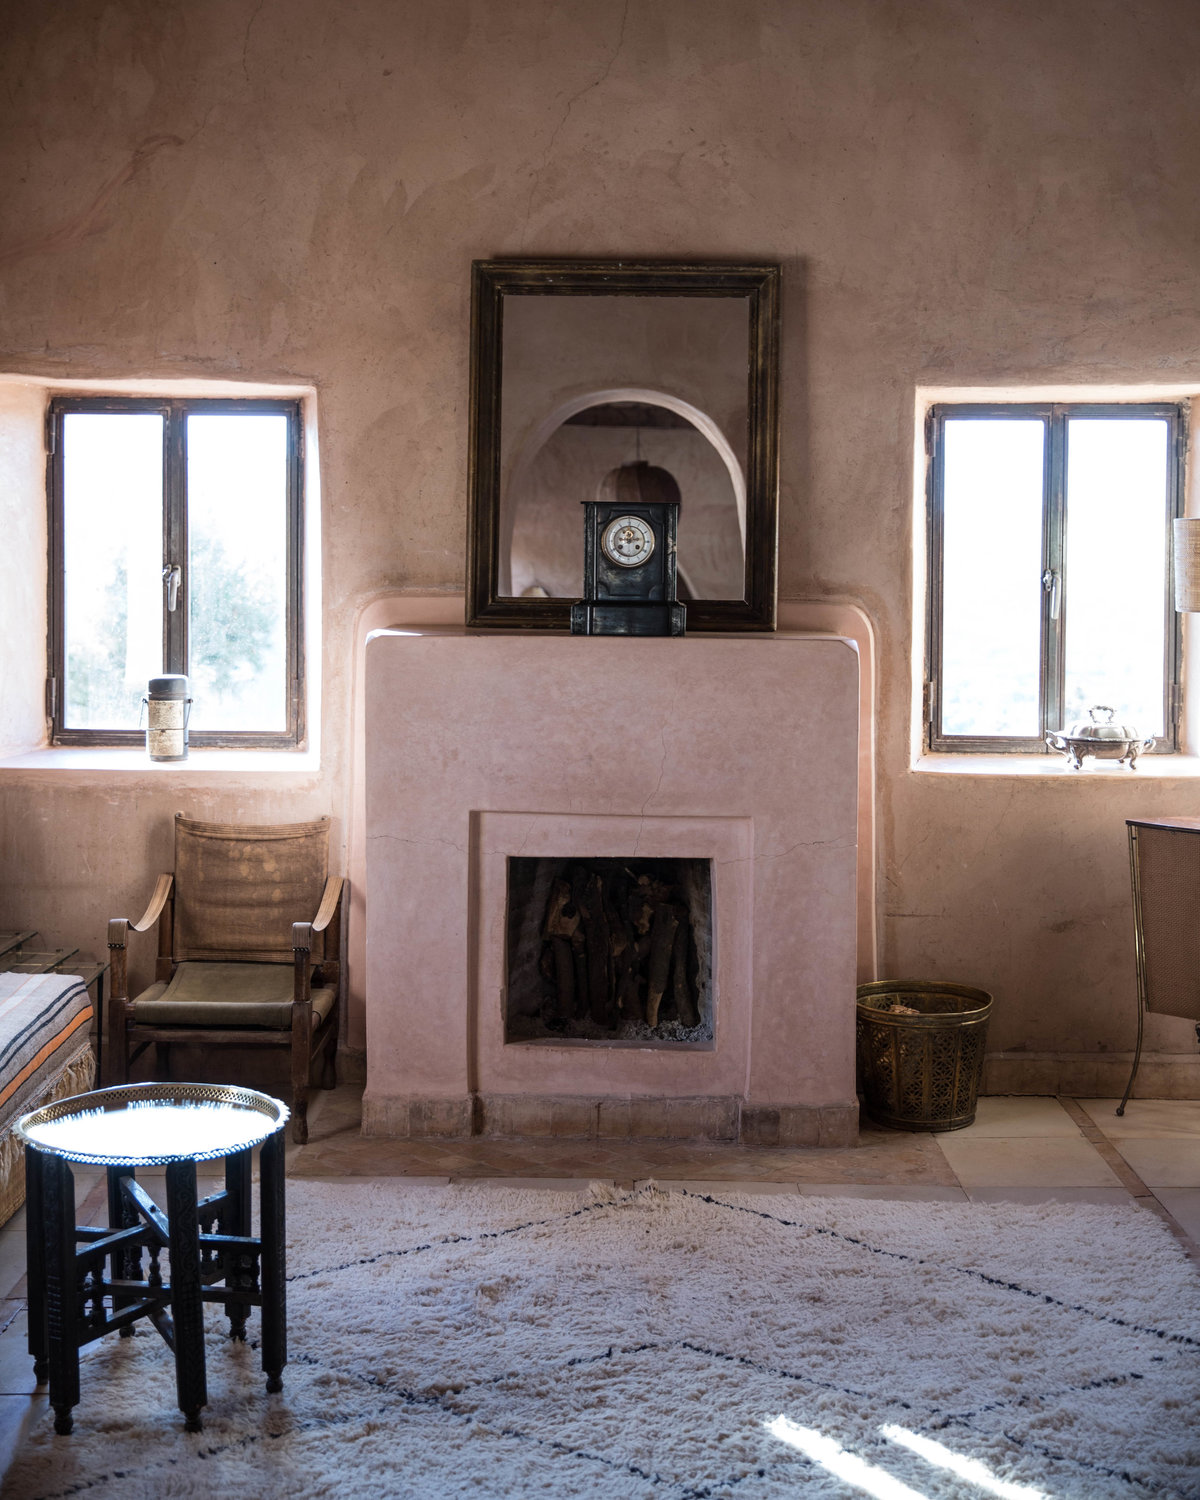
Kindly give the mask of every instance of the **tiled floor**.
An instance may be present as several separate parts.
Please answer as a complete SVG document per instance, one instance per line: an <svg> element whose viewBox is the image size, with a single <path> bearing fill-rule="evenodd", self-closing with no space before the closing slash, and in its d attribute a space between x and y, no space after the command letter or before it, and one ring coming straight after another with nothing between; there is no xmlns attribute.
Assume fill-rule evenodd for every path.
<svg viewBox="0 0 1200 1500"><path fill-rule="evenodd" d="M1164 1219L1190 1253L1200 1260L1200 1101L1133 1100L1122 1118L1115 1117L1115 1100L996 1097L981 1098L974 1125L949 1134L922 1134L864 1127L857 1147L843 1150L756 1150L698 1143L480 1140L408 1142L360 1136L361 1090L348 1086L316 1097L309 1145L288 1148L289 1175L296 1178L401 1177L414 1189L456 1181L490 1181L510 1187L563 1188L598 1180L630 1187L653 1178L665 1187L836 1195L910 1200L1138 1202ZM30 1422L42 1417L47 1397L35 1388L26 1346L24 1209L0 1230L0 1475ZM76 1173L80 1222L98 1222L105 1202L101 1175ZM143 1179L152 1196L164 1201L149 1174Z"/></svg>

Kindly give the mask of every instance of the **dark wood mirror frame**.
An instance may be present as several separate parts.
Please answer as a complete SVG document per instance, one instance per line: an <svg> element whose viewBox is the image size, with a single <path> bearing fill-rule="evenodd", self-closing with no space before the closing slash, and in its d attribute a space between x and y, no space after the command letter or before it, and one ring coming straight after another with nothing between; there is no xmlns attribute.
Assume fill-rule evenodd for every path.
<svg viewBox="0 0 1200 1500"><path fill-rule="evenodd" d="M497 591L499 531L504 299L509 296L576 296L733 297L746 299L749 309L745 591L743 598L688 600L688 631L769 631L775 629L778 502L778 380L780 268L776 264L523 260L474 261L472 268L469 497L466 624L470 627L569 630L570 599L499 596Z"/></svg>

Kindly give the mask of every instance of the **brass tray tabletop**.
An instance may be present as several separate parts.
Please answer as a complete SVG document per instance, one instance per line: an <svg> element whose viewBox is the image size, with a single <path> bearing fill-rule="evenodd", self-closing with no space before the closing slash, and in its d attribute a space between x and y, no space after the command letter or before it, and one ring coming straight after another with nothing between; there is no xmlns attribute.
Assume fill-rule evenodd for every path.
<svg viewBox="0 0 1200 1500"><path fill-rule="evenodd" d="M291 1113L282 1101L255 1090L225 1085L174 1083L147 1083L120 1086L77 1095L42 1107L24 1115L13 1127L18 1138L38 1151L87 1165L147 1167L224 1157L258 1146L286 1125Z"/></svg>

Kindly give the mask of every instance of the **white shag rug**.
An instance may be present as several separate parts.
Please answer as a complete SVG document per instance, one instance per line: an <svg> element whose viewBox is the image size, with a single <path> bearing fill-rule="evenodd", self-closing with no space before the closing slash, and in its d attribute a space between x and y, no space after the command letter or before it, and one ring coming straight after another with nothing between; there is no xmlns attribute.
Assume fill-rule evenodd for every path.
<svg viewBox="0 0 1200 1500"><path fill-rule="evenodd" d="M1004 1500L1095 1500L1200 1496L1200 1278L1157 1218L1135 1207L907 1204L791 1195L516 1191L484 1186L418 1189L393 1180L352 1183L289 1181L289 1361L281 1395L266 1395L251 1316L249 1345L230 1344L218 1308L208 1308L208 1401L202 1434L186 1435L175 1402L172 1355L147 1322L133 1339L107 1338L85 1352L74 1435L55 1438L49 1413L39 1420L0 1489L9 1500L62 1496L187 1497L663 1496L675 1500L790 1496L938 1500L994 1495Z"/></svg>

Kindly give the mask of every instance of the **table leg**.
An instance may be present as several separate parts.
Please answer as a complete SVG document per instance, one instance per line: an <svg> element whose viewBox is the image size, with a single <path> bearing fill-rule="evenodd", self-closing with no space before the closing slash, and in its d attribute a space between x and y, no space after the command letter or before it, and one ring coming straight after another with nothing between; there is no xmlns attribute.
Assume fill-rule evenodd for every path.
<svg viewBox="0 0 1200 1500"><path fill-rule="evenodd" d="M260 1206L262 1325L262 1366L267 1376L267 1391L272 1392L282 1391L282 1371L287 1361L286 1336L286 1257L284 1169L285 1165L285 1132L279 1129L263 1143L260 1156Z"/></svg>
<svg viewBox="0 0 1200 1500"><path fill-rule="evenodd" d="M248 1149L227 1157L225 1161L225 1186L229 1204L222 1221L222 1232L235 1236L250 1236L251 1222L252 1152ZM253 1256L243 1251L226 1251L223 1269L226 1288L231 1289L248 1281L253 1284ZM250 1304L231 1300L227 1304L231 1338L244 1341L246 1336L246 1322Z"/></svg>
<svg viewBox="0 0 1200 1500"><path fill-rule="evenodd" d="M80 1400L78 1345L78 1303L76 1269L75 1201L73 1175L65 1159L46 1154L42 1161L42 1212L46 1318L48 1350L49 1402L55 1414L55 1432L60 1435L70 1434L73 1426L72 1409Z"/></svg>
<svg viewBox="0 0 1200 1500"><path fill-rule="evenodd" d="M186 1431L201 1430L200 1411L207 1401L195 1161L185 1160L168 1163L166 1170L167 1210L169 1225L169 1255L171 1298L178 1404L185 1417Z"/></svg>
<svg viewBox="0 0 1200 1500"><path fill-rule="evenodd" d="M109 1227L116 1229L130 1228L139 1222L138 1213L121 1188L123 1179L136 1179L135 1169L129 1166L110 1166L106 1170ZM141 1265L141 1251L122 1245L109 1256L111 1280L140 1279ZM114 1292L112 1298L114 1314L137 1298L130 1294ZM130 1337L135 1332L132 1323L120 1328L120 1337Z"/></svg>
<svg viewBox="0 0 1200 1500"><path fill-rule="evenodd" d="M34 1362L35 1381L40 1385L46 1381L48 1373L48 1335L46 1319L46 1262L44 1244L44 1207L42 1154L26 1145L25 1152L28 1343L29 1353Z"/></svg>

